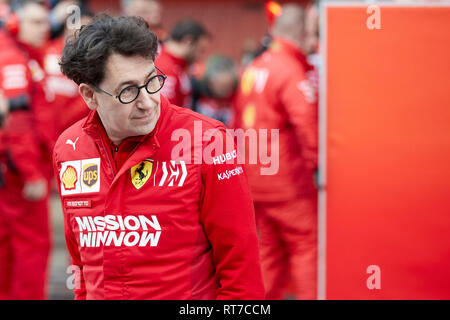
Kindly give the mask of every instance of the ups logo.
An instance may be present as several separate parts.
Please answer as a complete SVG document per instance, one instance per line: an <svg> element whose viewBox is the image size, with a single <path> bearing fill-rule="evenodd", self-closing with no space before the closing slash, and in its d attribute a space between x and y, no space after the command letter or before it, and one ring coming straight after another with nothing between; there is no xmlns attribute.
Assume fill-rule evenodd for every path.
<svg viewBox="0 0 450 320"><path fill-rule="evenodd" d="M91 187L97 183L98 179L98 165L96 164L88 164L83 167L83 182L86 186Z"/></svg>

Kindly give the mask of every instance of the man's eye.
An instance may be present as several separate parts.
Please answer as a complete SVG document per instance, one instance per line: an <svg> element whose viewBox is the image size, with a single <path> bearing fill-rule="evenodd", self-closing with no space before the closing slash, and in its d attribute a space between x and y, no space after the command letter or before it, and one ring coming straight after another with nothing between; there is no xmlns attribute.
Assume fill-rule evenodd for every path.
<svg viewBox="0 0 450 320"><path fill-rule="evenodd" d="M121 92L120 95L122 98L135 98L133 97L137 94L138 88L134 86L124 88Z"/></svg>

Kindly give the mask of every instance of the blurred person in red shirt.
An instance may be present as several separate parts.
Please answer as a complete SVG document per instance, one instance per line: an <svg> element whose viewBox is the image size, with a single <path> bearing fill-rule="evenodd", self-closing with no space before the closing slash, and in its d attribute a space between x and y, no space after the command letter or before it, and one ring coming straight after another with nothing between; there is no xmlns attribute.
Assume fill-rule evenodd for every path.
<svg viewBox="0 0 450 320"><path fill-rule="evenodd" d="M282 13L276 20L271 30L272 40L267 50L258 57L244 70L237 95L235 127L246 129L265 129L272 133L271 129L279 129L279 141L268 140L267 150L273 150L271 143L278 143L279 168L274 175L261 175L263 164L250 164L246 161L247 172L254 202L259 239L262 269L267 299L281 299L286 291L287 284L291 279L297 299L316 299L317 265L317 190L313 179L317 166L317 93L308 76L312 68L306 61L306 45L307 31L305 27L306 13L302 7L294 4L285 4Z"/></svg>
<svg viewBox="0 0 450 320"><path fill-rule="evenodd" d="M44 53L44 69L46 73L46 96L48 103L48 108L53 109L46 114L53 119L53 125L47 130L51 130L50 145L52 150L54 144L61 133L67 128L79 120L83 118L89 113L89 109L85 105L84 101L78 91L78 85L74 82L63 75L59 63L63 48L66 40L74 34L76 25L74 24L73 28L65 27L63 36L52 41L46 46ZM93 14L85 10L81 10L80 17L79 26L86 25L92 20Z"/></svg>
<svg viewBox="0 0 450 320"><path fill-rule="evenodd" d="M236 68L234 62L230 59L224 56L218 55L214 55L208 59L205 72L201 78L192 77L192 83L193 95L192 106L193 110L202 114L220 121L226 125L229 125L232 115L232 105L238 82L238 77Z"/></svg>
<svg viewBox="0 0 450 320"><path fill-rule="evenodd" d="M168 39L162 44L161 51L155 62L158 66L167 76L164 88L162 90L163 95L168 98L171 103L179 106L191 108L192 90L189 75L189 67L195 63L203 59L209 43L210 36L204 27L196 21L190 20L184 20L177 23L172 30Z"/></svg>
<svg viewBox="0 0 450 320"><path fill-rule="evenodd" d="M164 41L167 36L167 33L164 29L162 25L162 15L163 9L160 0L122 0L121 3L122 10L125 15L132 16L139 16L143 18L148 24L153 33L155 33L159 41Z"/></svg>
<svg viewBox="0 0 450 320"><path fill-rule="evenodd" d="M48 188L51 175L51 162L50 153L42 134L48 125L41 122L41 114L46 108L43 84L45 76L40 64L42 60L40 52L49 35L48 9L43 2L36 1L17 1L12 6L14 16L8 17L7 30L0 30L0 40L2 47L0 54L0 88L8 102L10 113L2 134L3 153L1 166L4 177L4 184L0 192L0 299L44 299L46 295L47 267L50 245L48 206ZM16 24L12 21L15 16Z"/></svg>

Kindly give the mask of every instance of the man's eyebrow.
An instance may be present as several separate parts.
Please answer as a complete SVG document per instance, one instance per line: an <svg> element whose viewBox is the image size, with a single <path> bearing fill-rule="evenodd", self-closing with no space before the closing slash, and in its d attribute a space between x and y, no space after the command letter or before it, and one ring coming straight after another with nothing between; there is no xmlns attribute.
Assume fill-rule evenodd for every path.
<svg viewBox="0 0 450 320"><path fill-rule="evenodd" d="M122 82L117 86L115 90L116 92L122 87L127 84L134 85L140 85L138 86L142 85L140 84L134 80L127 80ZM156 72L156 68L154 67L145 78L147 80L152 74Z"/></svg>

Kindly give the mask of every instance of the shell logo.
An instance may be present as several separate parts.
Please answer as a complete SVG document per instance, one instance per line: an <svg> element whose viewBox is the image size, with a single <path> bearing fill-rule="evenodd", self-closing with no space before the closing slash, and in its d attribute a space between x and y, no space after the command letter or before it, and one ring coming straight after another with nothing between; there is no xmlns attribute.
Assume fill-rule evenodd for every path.
<svg viewBox="0 0 450 320"><path fill-rule="evenodd" d="M67 166L67 167L62 176L61 181L63 184L65 189L67 190L71 190L75 189L75 185L78 179L78 176L76 170L73 166Z"/></svg>
<svg viewBox="0 0 450 320"><path fill-rule="evenodd" d="M250 94L253 88L255 81L255 75L254 71L250 68L244 72L244 73L242 77L241 84L241 89L243 94L246 95Z"/></svg>
<svg viewBox="0 0 450 320"><path fill-rule="evenodd" d="M254 104L250 104L245 107L242 115L242 119L243 123L246 128L250 128L253 127L255 123L256 109Z"/></svg>

